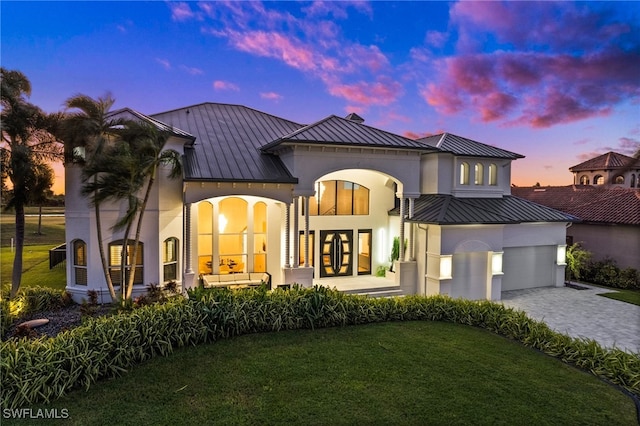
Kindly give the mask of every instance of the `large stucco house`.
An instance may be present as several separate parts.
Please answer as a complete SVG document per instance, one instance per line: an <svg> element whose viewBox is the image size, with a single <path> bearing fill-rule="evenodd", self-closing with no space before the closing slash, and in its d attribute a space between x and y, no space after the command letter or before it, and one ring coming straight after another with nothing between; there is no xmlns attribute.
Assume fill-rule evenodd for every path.
<svg viewBox="0 0 640 426"><path fill-rule="evenodd" d="M321 284L332 286L349 279L382 280L374 276L379 267L388 266L393 239L399 236L400 259L389 282L408 294L446 294L459 298L499 300L504 290L563 285L566 228L574 217L511 195L511 166L521 155L447 133L413 140L366 125L358 115L329 116L308 126L239 105L204 103L148 116L126 108L116 114L148 121L171 134L166 146L183 154L183 179L169 180L161 169L155 191L146 211L134 295L144 292L147 284L177 281L183 289L202 284L219 285L270 275L271 286L296 283L306 286ZM80 165L66 164L66 233L68 290L79 300L89 289L99 290L102 298L108 297L98 252L95 213L81 193ZM112 271L119 272L122 235L108 228L122 212L123 205L112 205L103 207L102 218L107 256Z"/></svg>

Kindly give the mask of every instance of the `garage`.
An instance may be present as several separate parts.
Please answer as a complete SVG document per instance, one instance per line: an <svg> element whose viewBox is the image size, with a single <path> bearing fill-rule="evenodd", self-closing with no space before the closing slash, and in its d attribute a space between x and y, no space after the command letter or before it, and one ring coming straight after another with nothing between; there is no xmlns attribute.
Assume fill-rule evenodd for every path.
<svg viewBox="0 0 640 426"><path fill-rule="evenodd" d="M513 247L504 249L503 261L504 275L502 281L502 291L514 290L550 286L554 286L556 278L555 270L557 265L555 263L557 246L531 246L529 247Z"/></svg>

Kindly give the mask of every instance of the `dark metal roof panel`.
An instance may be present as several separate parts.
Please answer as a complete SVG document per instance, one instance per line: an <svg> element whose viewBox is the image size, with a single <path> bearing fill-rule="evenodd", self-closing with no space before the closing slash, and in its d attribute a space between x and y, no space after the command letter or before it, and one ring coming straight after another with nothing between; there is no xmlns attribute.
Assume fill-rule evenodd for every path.
<svg viewBox="0 0 640 426"><path fill-rule="evenodd" d="M262 149L267 150L286 142L317 144L328 144L361 147L400 148L407 149L430 150L437 151L438 149L398 135L365 125L361 123L333 115L314 123L296 130L274 141Z"/></svg>
<svg viewBox="0 0 640 426"><path fill-rule="evenodd" d="M107 118L114 119L139 120L144 121L154 126L159 130L183 138L193 141L195 137L189 133L175 127L169 125L151 117L129 108L124 108L107 113Z"/></svg>
<svg viewBox="0 0 640 426"><path fill-rule="evenodd" d="M156 114L151 117L188 131L197 137L193 147L185 152L185 180L226 181L284 182L296 183L297 179L292 177L278 157L260 152L260 148L271 141L299 129L302 125L240 105L206 103Z"/></svg>
<svg viewBox="0 0 640 426"><path fill-rule="evenodd" d="M513 196L505 196L501 198L457 198L450 195L429 194L418 197L414 203L414 215L410 221L445 225L462 224L511 224L533 222L572 222L578 220L574 216ZM399 214L399 206L389 213L395 215Z"/></svg>
<svg viewBox="0 0 640 426"><path fill-rule="evenodd" d="M426 145L439 148L444 151L453 153L454 155L463 156L498 158L513 159L524 158L523 155L485 144L449 133L438 134L419 139L416 141Z"/></svg>

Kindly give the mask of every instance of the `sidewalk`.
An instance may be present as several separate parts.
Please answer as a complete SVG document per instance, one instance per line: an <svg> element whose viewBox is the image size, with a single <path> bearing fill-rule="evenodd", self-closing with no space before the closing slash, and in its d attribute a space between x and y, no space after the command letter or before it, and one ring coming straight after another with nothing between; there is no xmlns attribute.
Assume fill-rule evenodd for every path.
<svg viewBox="0 0 640 426"><path fill-rule="evenodd" d="M532 289L507 291L502 293L502 303L506 306L525 311L532 318L543 321L553 329L557 331L571 336L593 339L605 347L616 347L623 350L640 354L640 306L602 297L596 294L613 292L616 290L605 289L579 284L589 289L579 290L567 287L548 287Z"/></svg>

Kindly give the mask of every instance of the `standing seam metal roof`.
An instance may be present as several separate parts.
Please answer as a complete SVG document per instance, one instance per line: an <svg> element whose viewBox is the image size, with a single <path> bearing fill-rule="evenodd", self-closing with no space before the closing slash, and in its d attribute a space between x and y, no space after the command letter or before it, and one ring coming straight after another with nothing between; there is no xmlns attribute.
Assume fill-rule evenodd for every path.
<svg viewBox="0 0 640 426"><path fill-rule="evenodd" d="M205 103L152 115L156 119L190 132L197 138L193 147L185 150L185 180L280 182L284 183L296 183L297 179L291 175L278 157L260 152L260 148L270 142L303 126L297 123L239 105Z"/></svg>
<svg viewBox="0 0 640 426"><path fill-rule="evenodd" d="M448 133L441 133L443 134L433 135L416 140L426 145L436 147L443 151L450 152L458 156L464 156L483 157L513 159L524 158L524 156L516 153L482 143L462 137Z"/></svg>
<svg viewBox="0 0 640 426"><path fill-rule="evenodd" d="M408 221L446 225L457 224L512 224L532 222L570 222L577 221L577 217L513 196L506 196L499 198L456 198L451 195L435 194L429 194L418 197L414 203L414 216ZM394 215L399 214L399 206L389 212Z"/></svg>
<svg viewBox="0 0 640 426"><path fill-rule="evenodd" d="M426 151L437 151L438 149L401 136L365 125L359 122L331 115L317 122L296 130L282 137L263 147L263 151L267 151L287 142L317 144L329 144L362 147L369 147L415 149Z"/></svg>

